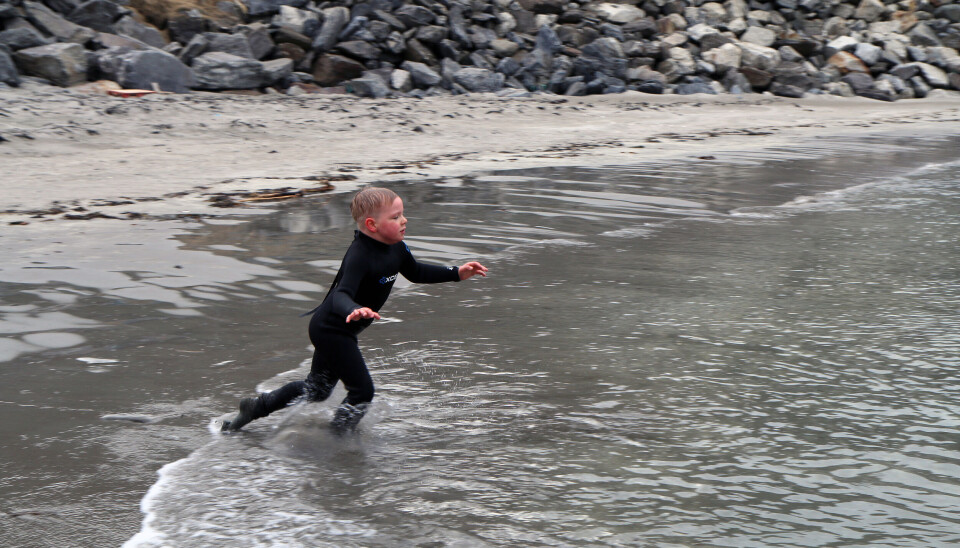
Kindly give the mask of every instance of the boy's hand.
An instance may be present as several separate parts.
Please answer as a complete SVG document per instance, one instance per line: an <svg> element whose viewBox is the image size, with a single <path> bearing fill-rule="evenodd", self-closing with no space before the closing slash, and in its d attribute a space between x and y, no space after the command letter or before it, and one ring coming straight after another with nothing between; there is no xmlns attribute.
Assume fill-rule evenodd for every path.
<svg viewBox="0 0 960 548"><path fill-rule="evenodd" d="M353 310L346 318L346 323L348 323L362 319L380 319L381 317L378 313L367 307L363 307Z"/></svg>
<svg viewBox="0 0 960 548"><path fill-rule="evenodd" d="M488 270L487 268L478 262L472 261L460 266L458 271L459 273L460 280L465 280L475 275L479 275L485 277Z"/></svg>

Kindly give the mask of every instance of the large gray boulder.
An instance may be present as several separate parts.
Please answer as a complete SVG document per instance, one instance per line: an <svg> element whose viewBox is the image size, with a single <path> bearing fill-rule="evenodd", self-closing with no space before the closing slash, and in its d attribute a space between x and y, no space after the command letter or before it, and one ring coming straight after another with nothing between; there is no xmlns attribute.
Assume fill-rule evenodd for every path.
<svg viewBox="0 0 960 548"><path fill-rule="evenodd" d="M294 62L290 59L276 59L262 62L264 74L263 85L268 86L284 82L292 75L294 67Z"/></svg>
<svg viewBox="0 0 960 548"><path fill-rule="evenodd" d="M323 10L324 20L319 32L313 42L313 48L321 52L325 52L330 50L336 45L339 35L350 20L350 13L348 9L344 7L334 7Z"/></svg>
<svg viewBox="0 0 960 548"><path fill-rule="evenodd" d="M390 94L390 90L381 77L371 74L352 80L346 83L347 89L351 92L361 97L384 98Z"/></svg>
<svg viewBox="0 0 960 548"><path fill-rule="evenodd" d="M4 51L0 50L0 83L6 84L12 86L18 86L20 82L17 69L13 61Z"/></svg>
<svg viewBox="0 0 960 548"><path fill-rule="evenodd" d="M75 8L67 17L72 22L85 27L91 28L100 32L115 33L113 23L123 15L130 12L118 4L109 0L87 0Z"/></svg>
<svg viewBox="0 0 960 548"><path fill-rule="evenodd" d="M226 34L211 32L202 34L207 43L205 52L222 52L241 57L252 59L256 59L246 35L240 34Z"/></svg>
<svg viewBox="0 0 960 548"><path fill-rule="evenodd" d="M155 85L159 90L180 93L184 93L194 86L195 82L193 71L174 56L166 52L155 49L133 51L122 56L119 63L116 76L117 82L127 89L152 89Z"/></svg>
<svg viewBox="0 0 960 548"><path fill-rule="evenodd" d="M76 24L67 20L40 3L27 0L23 2L22 7L24 13L31 24L41 31L56 38L58 41L84 43L96 36L96 31Z"/></svg>
<svg viewBox="0 0 960 548"><path fill-rule="evenodd" d="M401 66L402 69L410 73L413 85L419 88L429 88L438 85L442 81L442 77L435 71L426 65L418 62L406 61Z"/></svg>
<svg viewBox="0 0 960 548"><path fill-rule="evenodd" d="M136 39L158 49L163 48L167 43L162 34L155 27L141 23L129 15L121 18L113 25L116 33Z"/></svg>
<svg viewBox="0 0 960 548"><path fill-rule="evenodd" d="M192 66L196 79L195 88L210 90L241 89L252 89L262 87L266 76L263 64L257 60L238 56L223 52L208 52L194 59Z"/></svg>
<svg viewBox="0 0 960 548"><path fill-rule="evenodd" d="M51 43L31 26L23 26L25 27L14 28L0 32L0 44L5 46L14 51L33 47L37 47Z"/></svg>
<svg viewBox="0 0 960 548"><path fill-rule="evenodd" d="M453 73L453 81L467 90L471 92L496 92L503 88L505 81L504 75L484 69L476 68L463 68Z"/></svg>
<svg viewBox="0 0 960 548"><path fill-rule="evenodd" d="M32 76L43 78L58 86L66 87L85 82L88 67L85 49L77 43L58 43L20 50L14 54L14 60L21 73Z"/></svg>

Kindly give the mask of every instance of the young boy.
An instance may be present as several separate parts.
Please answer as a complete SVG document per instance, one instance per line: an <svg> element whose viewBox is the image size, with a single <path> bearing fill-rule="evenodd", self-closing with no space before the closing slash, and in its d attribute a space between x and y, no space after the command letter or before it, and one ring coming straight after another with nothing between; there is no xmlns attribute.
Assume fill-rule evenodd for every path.
<svg viewBox="0 0 960 548"><path fill-rule="evenodd" d="M434 283L465 280L475 275L486 276L488 269L477 262L468 262L460 266L444 267L417 262L403 241L407 220L403 214L403 201L392 190L370 187L357 192L351 203L351 213L358 226L354 239L344 257L339 270L324 300L312 313L308 334L315 349L310 373L304 381L291 382L274 391L240 401L238 414L233 420L224 422L222 431L235 431L254 419L262 418L302 397L310 401L323 401L328 397L338 380L344 383L348 394L335 412L331 425L336 432L341 433L352 430L361 419L374 395L374 386L358 346L357 335L376 319L380 319L379 311L387 299L398 274L415 283Z"/></svg>

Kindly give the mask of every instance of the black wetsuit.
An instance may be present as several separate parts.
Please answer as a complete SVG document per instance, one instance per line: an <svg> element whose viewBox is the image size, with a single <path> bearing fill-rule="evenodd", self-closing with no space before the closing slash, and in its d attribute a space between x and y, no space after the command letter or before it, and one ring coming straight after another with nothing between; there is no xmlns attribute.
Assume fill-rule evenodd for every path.
<svg viewBox="0 0 960 548"><path fill-rule="evenodd" d="M287 406L302 395L312 401L321 401L327 398L338 380L344 383L347 395L333 420L347 423L340 426L353 426L362 416L365 407L374 397L374 387L358 346L357 335L372 323L371 318L346 323L345 318L357 308L366 307L378 312L387 299L399 273L413 283L436 283L460 280L458 266L445 267L417 262L404 242L390 245L378 241L358 231L344 257L333 284L321 304L313 311L309 327L309 336L315 349L310 373L305 381L292 382L272 392L260 395L257 415L263 416Z"/></svg>

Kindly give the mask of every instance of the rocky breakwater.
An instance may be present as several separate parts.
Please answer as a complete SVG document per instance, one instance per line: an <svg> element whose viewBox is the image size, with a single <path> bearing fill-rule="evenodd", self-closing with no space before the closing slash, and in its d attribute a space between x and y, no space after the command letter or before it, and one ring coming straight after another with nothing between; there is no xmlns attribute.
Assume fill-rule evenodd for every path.
<svg viewBox="0 0 960 548"><path fill-rule="evenodd" d="M648 93L707 94L766 92L791 97L822 93L890 100L925 96L935 89L960 89L960 4L947 0L751 0L629 0L620 3L555 0L331 0L199 0L192 4L187 0L0 0L0 82L16 86L22 77L40 78L65 87L87 80L109 79L129 88L155 88L169 91L254 89L291 94L344 90L365 96L417 96L479 92L519 95L539 91L571 96L635 90Z"/></svg>

